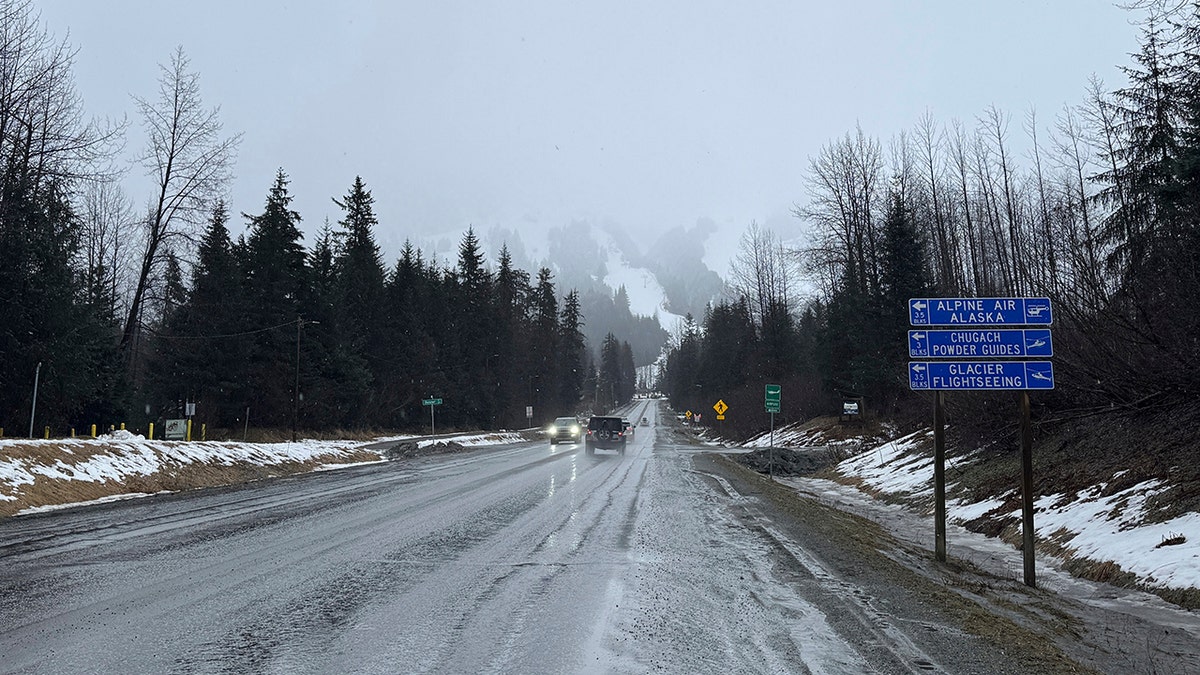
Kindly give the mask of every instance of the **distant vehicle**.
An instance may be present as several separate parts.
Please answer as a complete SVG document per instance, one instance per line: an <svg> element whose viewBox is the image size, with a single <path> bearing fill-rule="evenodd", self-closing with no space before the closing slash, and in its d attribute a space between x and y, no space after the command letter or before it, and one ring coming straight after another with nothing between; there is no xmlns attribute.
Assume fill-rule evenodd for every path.
<svg viewBox="0 0 1200 675"><path fill-rule="evenodd" d="M585 446L586 454L594 454L597 448L612 449L618 449L623 456L625 454L627 438L626 433L626 421L619 417L603 416L592 416L588 422L585 440Z"/></svg>
<svg viewBox="0 0 1200 675"><path fill-rule="evenodd" d="M583 434L583 430L578 420L573 417L558 417L547 429L547 434L549 437L551 445L558 443L565 439L573 443L578 443L581 439Z"/></svg>
<svg viewBox="0 0 1200 675"><path fill-rule="evenodd" d="M641 426L648 426L648 421L647 417L643 417L641 421Z"/></svg>
<svg viewBox="0 0 1200 675"><path fill-rule="evenodd" d="M626 434L633 434L634 428L632 424L628 418L622 418L622 422L624 426L624 430Z"/></svg>

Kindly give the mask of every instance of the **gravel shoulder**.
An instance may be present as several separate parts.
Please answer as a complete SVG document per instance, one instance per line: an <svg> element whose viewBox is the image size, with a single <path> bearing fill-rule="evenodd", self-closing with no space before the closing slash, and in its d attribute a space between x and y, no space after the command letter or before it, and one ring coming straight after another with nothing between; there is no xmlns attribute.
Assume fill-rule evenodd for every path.
<svg viewBox="0 0 1200 675"><path fill-rule="evenodd" d="M1018 673L1078 673L1105 672L1102 659L1080 659L1078 654L1068 654L1060 643L1076 641L1086 630L1072 613L1060 611L1049 594L985 575L956 562L938 566L927 552L898 541L873 522L802 497L794 491L715 453L695 456L694 467L730 494L732 508L748 528L757 528L778 543L773 553L775 574L781 581L805 587L805 596L827 614L831 623L881 672Z"/></svg>

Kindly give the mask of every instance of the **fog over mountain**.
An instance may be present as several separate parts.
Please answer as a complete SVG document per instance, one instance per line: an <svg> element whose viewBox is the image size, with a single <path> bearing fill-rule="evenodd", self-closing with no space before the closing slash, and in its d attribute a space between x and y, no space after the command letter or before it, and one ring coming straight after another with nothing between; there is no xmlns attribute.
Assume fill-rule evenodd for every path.
<svg viewBox="0 0 1200 675"><path fill-rule="evenodd" d="M578 289L586 323L583 331L594 351L609 331L620 340L631 342L638 365L646 365L656 360L668 335L686 314L702 317L706 306L724 291L723 270L713 270L707 263L718 227L712 219L703 218L690 227L676 227L651 240L641 238L613 220L594 223L583 219L542 230L530 227L514 228L501 225L477 227L475 231L484 245L489 265L494 266L505 246L516 266L533 274L543 266L551 269L561 294ZM431 237L414 237L414 241L426 254L448 264L454 261L462 234L447 232ZM725 261L730 254L727 245L714 259Z"/></svg>

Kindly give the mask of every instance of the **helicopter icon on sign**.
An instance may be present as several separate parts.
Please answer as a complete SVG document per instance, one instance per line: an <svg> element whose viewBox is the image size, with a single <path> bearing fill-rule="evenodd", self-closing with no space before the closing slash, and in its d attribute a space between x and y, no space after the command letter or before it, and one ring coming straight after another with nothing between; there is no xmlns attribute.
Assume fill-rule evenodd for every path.
<svg viewBox="0 0 1200 675"><path fill-rule="evenodd" d="M1026 307L1026 314L1032 318L1041 318L1044 313L1049 310L1049 305L1033 305Z"/></svg>

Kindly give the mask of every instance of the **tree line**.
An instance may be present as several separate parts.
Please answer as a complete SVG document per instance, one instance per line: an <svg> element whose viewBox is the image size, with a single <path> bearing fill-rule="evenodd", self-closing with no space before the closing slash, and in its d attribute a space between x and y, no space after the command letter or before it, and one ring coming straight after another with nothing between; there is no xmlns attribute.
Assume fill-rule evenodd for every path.
<svg viewBox="0 0 1200 675"><path fill-rule="evenodd" d="M1057 390L1037 396L1048 416L1187 403L1200 389L1200 303L1200 77L1200 2L1138 2L1139 50L1123 69L1127 83L1111 91L1095 77L1088 83L1085 99L1046 120L1030 109L1019 120L1020 138L1011 115L991 106L969 124L923 116L915 126L884 143L858 129L828 143L810 162L807 178L809 200L794 210L809 235L803 247L784 247L772 233L750 228L731 274L729 296L679 332L665 370L667 389L677 405L708 407L718 396L746 397L757 415L763 378L784 383L798 417L837 412L839 393L865 394L869 407L895 414L926 404L907 389L907 297L1049 295L1055 310L1054 342ZM749 427L762 427L761 414Z"/></svg>
<svg viewBox="0 0 1200 675"><path fill-rule="evenodd" d="M473 230L464 233L455 263L442 265L407 242L394 265L385 265L375 238L374 198L360 176L336 203L343 215L335 224L326 223L310 248L304 245L286 174L279 170L259 212L239 214L246 231L234 237L235 217L222 197L241 137L223 133L218 107L204 107L197 78L181 48L161 70L156 97L134 100L148 142L135 160L154 184L144 212L135 210L118 186L117 158L126 123L87 120L72 80L73 50L47 33L28 0L0 0L0 355L0 426L14 436L30 417L33 379L40 379L36 422L58 430L125 421L144 429L144 422L180 416L189 401L209 428L417 428L429 418L423 399L440 398L439 427L525 427L529 405L536 423L589 408L609 408L631 397L629 345L601 345L601 364L594 363L582 332L585 322L577 292L560 293L548 267L533 275L514 266L506 248L490 265Z"/></svg>
<svg viewBox="0 0 1200 675"><path fill-rule="evenodd" d="M407 242L394 266L386 270L374 237L374 198L360 177L338 203L345 215L335 226L325 225L310 251L304 248L285 173L278 172L261 214L247 215L250 230L235 241L228 234L226 206L218 201L201 241L190 284L185 285L169 255L163 307L144 338L152 344L144 388L150 398L170 406L193 400L217 426L230 427L248 418L258 425L348 428L417 426L427 419L426 399L443 399L437 413L445 425L518 428L527 424L526 407L532 405L537 422L580 407L588 362L577 293L569 292L560 302L550 269L542 268L535 277L514 267L505 248L494 272L489 269L473 229L463 235L455 266L443 269Z"/></svg>

